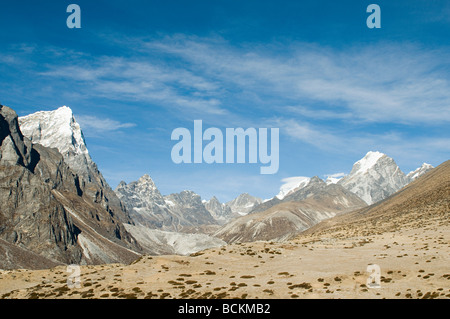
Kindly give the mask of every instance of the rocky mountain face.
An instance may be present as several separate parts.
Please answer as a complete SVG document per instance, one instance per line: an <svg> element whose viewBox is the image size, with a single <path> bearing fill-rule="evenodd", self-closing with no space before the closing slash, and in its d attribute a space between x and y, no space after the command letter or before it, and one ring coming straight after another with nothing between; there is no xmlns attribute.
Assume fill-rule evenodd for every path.
<svg viewBox="0 0 450 319"><path fill-rule="evenodd" d="M247 193L243 193L233 200L226 203L226 204L231 210L233 214L244 215L248 214L253 209L261 203L262 203L262 199L252 196Z"/></svg>
<svg viewBox="0 0 450 319"><path fill-rule="evenodd" d="M432 165L425 163L422 166L411 172L407 174L407 177L409 180L411 182L415 180L421 176L425 174L434 168Z"/></svg>
<svg viewBox="0 0 450 319"><path fill-rule="evenodd" d="M194 192L185 190L181 192L163 196L149 175L145 175L137 181L127 184L122 181L118 186L115 191L118 197L124 204L129 212L131 217L135 223L149 228L172 232L177 232L210 233L221 225L225 224L234 218L247 214L254 206L261 202L261 199L252 196L248 194L242 194L235 199L227 203L221 203L216 197L212 197L209 201L202 201L200 196Z"/></svg>
<svg viewBox="0 0 450 319"><path fill-rule="evenodd" d="M393 159L382 153L378 152L368 152L366 156L354 164L350 174L341 179L338 184L356 194L369 205L375 203L388 197L408 184L409 180L407 176L402 172Z"/></svg>
<svg viewBox="0 0 450 319"><path fill-rule="evenodd" d="M262 204L249 214L234 220L227 224L217 231L214 235L229 243L240 242L247 242L261 240L279 241L286 240L309 228L323 220L334 216L343 213L366 206L366 204L357 196L339 185L334 184L328 185L323 181L316 177L312 177L307 186L299 189L293 193L280 200L275 196L268 206L264 206L267 202ZM261 207L268 207L263 209Z"/></svg>
<svg viewBox="0 0 450 319"><path fill-rule="evenodd" d="M84 191L85 196L88 196L93 202L101 204L109 213L115 215L122 223L130 223L131 220L123 205L117 197L102 175L97 166L90 156L80 126L76 121L71 109L65 106L53 111L43 111L19 118L20 131L33 143L42 145L51 148L56 148L62 155L65 161L70 168L79 178L80 184Z"/></svg>
<svg viewBox="0 0 450 319"><path fill-rule="evenodd" d="M0 172L1 185L0 190L1 205L0 216L0 237L5 241L36 253L45 251L47 259L70 262L81 258L81 248L76 246L76 230L70 218L62 205L55 200L52 190L62 189L74 192L79 192L75 176L71 176L69 168L65 165L61 156L57 151L37 146L33 147L31 141L23 137L18 124L17 114L11 109L5 106L0 106L1 149ZM65 250L71 252L65 255Z"/></svg>
<svg viewBox="0 0 450 319"><path fill-rule="evenodd" d="M291 190L286 194L282 197L276 196L270 200L264 202L254 208L251 213L261 212L266 210L274 206L284 202L296 201L300 201L305 199L309 196L318 192L326 188L327 184L322 180L316 176L315 177L307 179L299 185Z"/></svg>
<svg viewBox="0 0 450 319"><path fill-rule="evenodd" d="M224 224L226 223L236 216L232 211L230 207L226 204L222 203L214 196L210 200L203 203L205 207L211 214L216 221L220 224Z"/></svg>
<svg viewBox="0 0 450 319"><path fill-rule="evenodd" d="M218 223L211 214L205 207L202 202L200 195L199 195L192 191L185 190L179 193L174 193L163 197L165 201L170 207L171 211L175 213L180 219L182 221L181 224L187 226L210 225L215 225Z"/></svg>
<svg viewBox="0 0 450 319"><path fill-rule="evenodd" d="M18 124L17 115L13 110L5 106L0 105L0 141L2 146L0 156L1 164L9 166L13 166L18 165L33 171L39 160L39 155L35 149L33 149L31 142L23 137Z"/></svg>
<svg viewBox="0 0 450 319"><path fill-rule="evenodd" d="M40 255L40 262L31 266L37 268L41 265L68 263L89 264L111 262L124 262L134 260L139 254L140 247L125 229L120 219L86 195L86 190L80 179L66 163L62 155L54 148L50 148L37 144L32 144L30 140L22 134L17 115L12 109L0 105L0 154L0 240L1 250L10 252L0 262L0 268L5 267L13 268L31 264L26 260L29 256ZM10 255L15 252L19 255Z"/></svg>
<svg viewBox="0 0 450 319"><path fill-rule="evenodd" d="M214 198L205 205L201 200L200 196L190 191L185 191L178 194L173 194L166 196L162 195L149 175L144 175L138 180L128 184L121 182L115 191L120 200L125 204L135 225L126 224L125 228L139 243L146 254L154 255L169 254L179 254L184 255L196 252L203 249L221 246L226 244L221 240L202 233L209 226L216 225L219 221L226 220L229 210ZM205 207L207 206L214 211L214 215Z"/></svg>
<svg viewBox="0 0 450 319"><path fill-rule="evenodd" d="M311 179L312 178L304 177L291 177L283 180L284 184L280 187L280 191L278 195L276 195L277 198L281 200L285 198L288 195L308 185Z"/></svg>
<svg viewBox="0 0 450 319"><path fill-rule="evenodd" d="M124 203L134 222L152 229L157 229L175 231L177 230L180 224L180 220L177 215L173 213L149 175L144 175L137 181L132 182L128 184L122 181L118 186L115 191L119 199Z"/></svg>
<svg viewBox="0 0 450 319"><path fill-rule="evenodd" d="M115 190L116 194L125 205L135 223L152 229L156 229L168 231L185 231L201 225L216 225L217 222L208 210L204 206L199 195L191 191L185 191L164 196L162 196L152 179L148 175L144 175L138 181L129 183L121 182Z"/></svg>

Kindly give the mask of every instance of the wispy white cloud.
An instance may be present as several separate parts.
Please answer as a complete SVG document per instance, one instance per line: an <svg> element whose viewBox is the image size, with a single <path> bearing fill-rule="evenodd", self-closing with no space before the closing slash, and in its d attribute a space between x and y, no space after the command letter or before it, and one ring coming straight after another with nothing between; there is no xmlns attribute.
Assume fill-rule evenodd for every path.
<svg viewBox="0 0 450 319"><path fill-rule="evenodd" d="M129 38L114 42L123 50L129 50L127 57L109 56L90 56L80 53L71 54L71 62L57 60L39 74L53 83L63 80L76 86L76 92L86 99L96 97L108 100L139 102L171 112L171 116L182 118L202 116L207 124L247 127L280 127L282 137L288 137L295 142L306 143L326 152L349 152L364 154L370 149L383 151L397 157L404 151L403 158L424 157L429 153L440 154L449 146L445 127L450 123L450 55L447 48L426 49L418 45L405 43L380 43L356 46L352 48L332 48L308 43L270 44L258 45L252 44L235 46L219 36L203 38L183 34L150 39ZM434 134L411 140L415 127L433 127ZM104 125L106 130L114 125L109 123ZM436 127L442 127L442 133L437 132ZM91 123L100 129L101 124ZM373 125L372 130L364 128Z"/></svg>
<svg viewBox="0 0 450 319"><path fill-rule="evenodd" d="M131 128L137 125L134 123L122 123L118 121L112 119L106 118L100 118L96 116L88 115L76 115L76 119L80 124L83 130L90 130L98 132L109 132L116 131L122 129Z"/></svg>
<svg viewBox="0 0 450 319"><path fill-rule="evenodd" d="M216 115L227 115L249 109L261 112L271 106L273 113L289 112L311 119L334 119L348 122L422 124L449 123L450 117L441 115L450 113L450 80L449 71L450 57L445 50L426 50L417 45L382 43L345 49L330 48L306 43L292 43L282 49L275 44L239 46L235 47L219 36L205 38L183 35L175 35L156 39L129 39L116 42L125 49L131 42L133 50L140 53L127 58L114 56L88 57L78 53L69 65L51 65L41 74L49 77L69 79L78 83L88 96L93 95L111 99L142 101L182 111Z"/></svg>
<svg viewBox="0 0 450 319"><path fill-rule="evenodd" d="M338 149L342 142L343 142L340 138L328 131L317 127L315 127L311 124L304 122L300 122L293 119L276 118L269 122L271 127L278 127L284 135L288 136L295 141L300 141L314 146L317 148L324 150L329 150Z"/></svg>
<svg viewBox="0 0 450 319"><path fill-rule="evenodd" d="M268 97L269 104L275 100L308 101L312 105L320 103L328 110L319 110L319 114L329 117L335 114L337 118L349 118L357 121L413 124L422 123L449 122L450 118L438 115L450 109L450 81L448 70L450 59L444 51L432 51L410 44L380 44L342 50L299 43L291 45L281 54L275 54L280 51L265 45L264 50L257 47L239 48L233 47L220 38L203 39L179 36L146 43L149 48L157 49L190 62L205 76L229 87L237 87L243 92L252 92L261 97ZM300 110L311 117L316 110L312 107ZM334 107L340 107L339 112L335 112ZM347 111L342 114L342 107Z"/></svg>
<svg viewBox="0 0 450 319"><path fill-rule="evenodd" d="M296 106L286 106L282 107L286 112L291 114L300 116L305 118L319 120L341 120L350 119L354 117L353 113L349 111L341 111L337 110L315 109L311 107L300 105Z"/></svg>
<svg viewBox="0 0 450 319"><path fill-rule="evenodd" d="M195 111L201 113L221 115L227 112L221 106L220 101L216 98L220 90L219 86L212 82L206 80L199 75L182 68L177 68L167 65L161 65L154 61L136 58L127 59L119 57L101 57L99 58L91 58L91 63L87 64L84 59L79 61L75 60L71 65L65 66L54 65L40 75L50 77L68 79L77 83L82 91L86 93L86 97L93 96L117 100L127 100L151 103L180 110Z"/></svg>

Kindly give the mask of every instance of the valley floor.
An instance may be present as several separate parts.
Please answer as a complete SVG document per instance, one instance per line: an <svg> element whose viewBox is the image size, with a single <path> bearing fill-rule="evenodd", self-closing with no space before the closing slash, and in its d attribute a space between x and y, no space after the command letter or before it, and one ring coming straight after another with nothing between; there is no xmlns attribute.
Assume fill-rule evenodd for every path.
<svg viewBox="0 0 450 319"><path fill-rule="evenodd" d="M144 256L130 265L115 264L81 267L81 288L68 289L66 267L58 267L48 270L17 270L0 272L0 298L164 298L221 298L282 299L305 298L450 298L450 263L449 256L450 230L449 223L431 219L420 228L413 227L362 237L334 236L330 237L306 235L285 243L260 242L230 245L203 251L190 256ZM370 288L365 285L369 275L366 268L370 264L378 264L381 270L381 288Z"/></svg>

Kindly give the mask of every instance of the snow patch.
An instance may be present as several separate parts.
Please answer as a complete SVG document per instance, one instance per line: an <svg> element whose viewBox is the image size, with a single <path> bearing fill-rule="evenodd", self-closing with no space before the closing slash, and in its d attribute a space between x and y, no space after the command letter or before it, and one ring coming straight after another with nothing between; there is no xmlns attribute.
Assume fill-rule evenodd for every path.
<svg viewBox="0 0 450 319"><path fill-rule="evenodd" d="M426 173L430 170L434 168L435 167L431 165L426 163L423 163L422 166L411 172L407 174L407 177L412 181L413 181L422 175Z"/></svg>
<svg viewBox="0 0 450 319"><path fill-rule="evenodd" d="M346 174L344 173L334 173L336 174L326 175L326 178L327 176L326 183L328 185L333 184L337 184L340 180L346 176Z"/></svg>
<svg viewBox="0 0 450 319"><path fill-rule="evenodd" d="M355 163L355 165L359 164L359 168L357 172L362 173L364 173L371 169L377 162L381 157L385 156L386 155L382 153L377 151L375 152L371 151L367 153L365 157Z"/></svg>
<svg viewBox="0 0 450 319"><path fill-rule="evenodd" d="M276 197L281 200L285 197L292 191L295 189L299 189L304 187L307 186L311 179L308 177L298 176L296 177L290 177L282 179L283 184L280 188L280 192L279 193Z"/></svg>

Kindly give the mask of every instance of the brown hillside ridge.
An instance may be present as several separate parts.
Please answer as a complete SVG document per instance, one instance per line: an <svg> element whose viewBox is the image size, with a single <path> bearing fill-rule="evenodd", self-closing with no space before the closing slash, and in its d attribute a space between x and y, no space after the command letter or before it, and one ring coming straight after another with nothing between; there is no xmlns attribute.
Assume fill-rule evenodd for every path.
<svg viewBox="0 0 450 319"><path fill-rule="evenodd" d="M45 270L17 270L0 272L0 297L5 298L178 298L249 298L253 299L340 298L390 298L450 298L450 281L449 255L450 230L448 217L450 196L450 162L445 162L383 202L375 205L326 220L292 240L278 243L266 241L232 244L218 248L210 249L188 256L144 256L129 264L90 265L81 267L81 287L70 289L66 282L69 275L64 265ZM369 287L367 267L374 264L380 267L380 288Z"/></svg>
<svg viewBox="0 0 450 319"><path fill-rule="evenodd" d="M447 161L406 186L402 189L388 198L378 203L365 208L327 220L311 228L304 232L302 237L309 235L319 236L324 235L342 236L369 235L377 234L383 232L394 232L401 229L410 228L418 228L432 220L442 220L442 223L447 224L449 219L450 207L450 161Z"/></svg>
<svg viewBox="0 0 450 319"><path fill-rule="evenodd" d="M247 215L236 219L225 225L214 234L228 243L244 242L248 242L260 240L273 241L282 241L291 239L303 231L315 225L325 219L347 212L367 206L367 204L357 196L339 185L334 184L328 185L320 179L315 176L306 187L294 192L281 201L278 200L271 204L264 203L257 207L257 209ZM262 205L264 209L260 208Z"/></svg>

